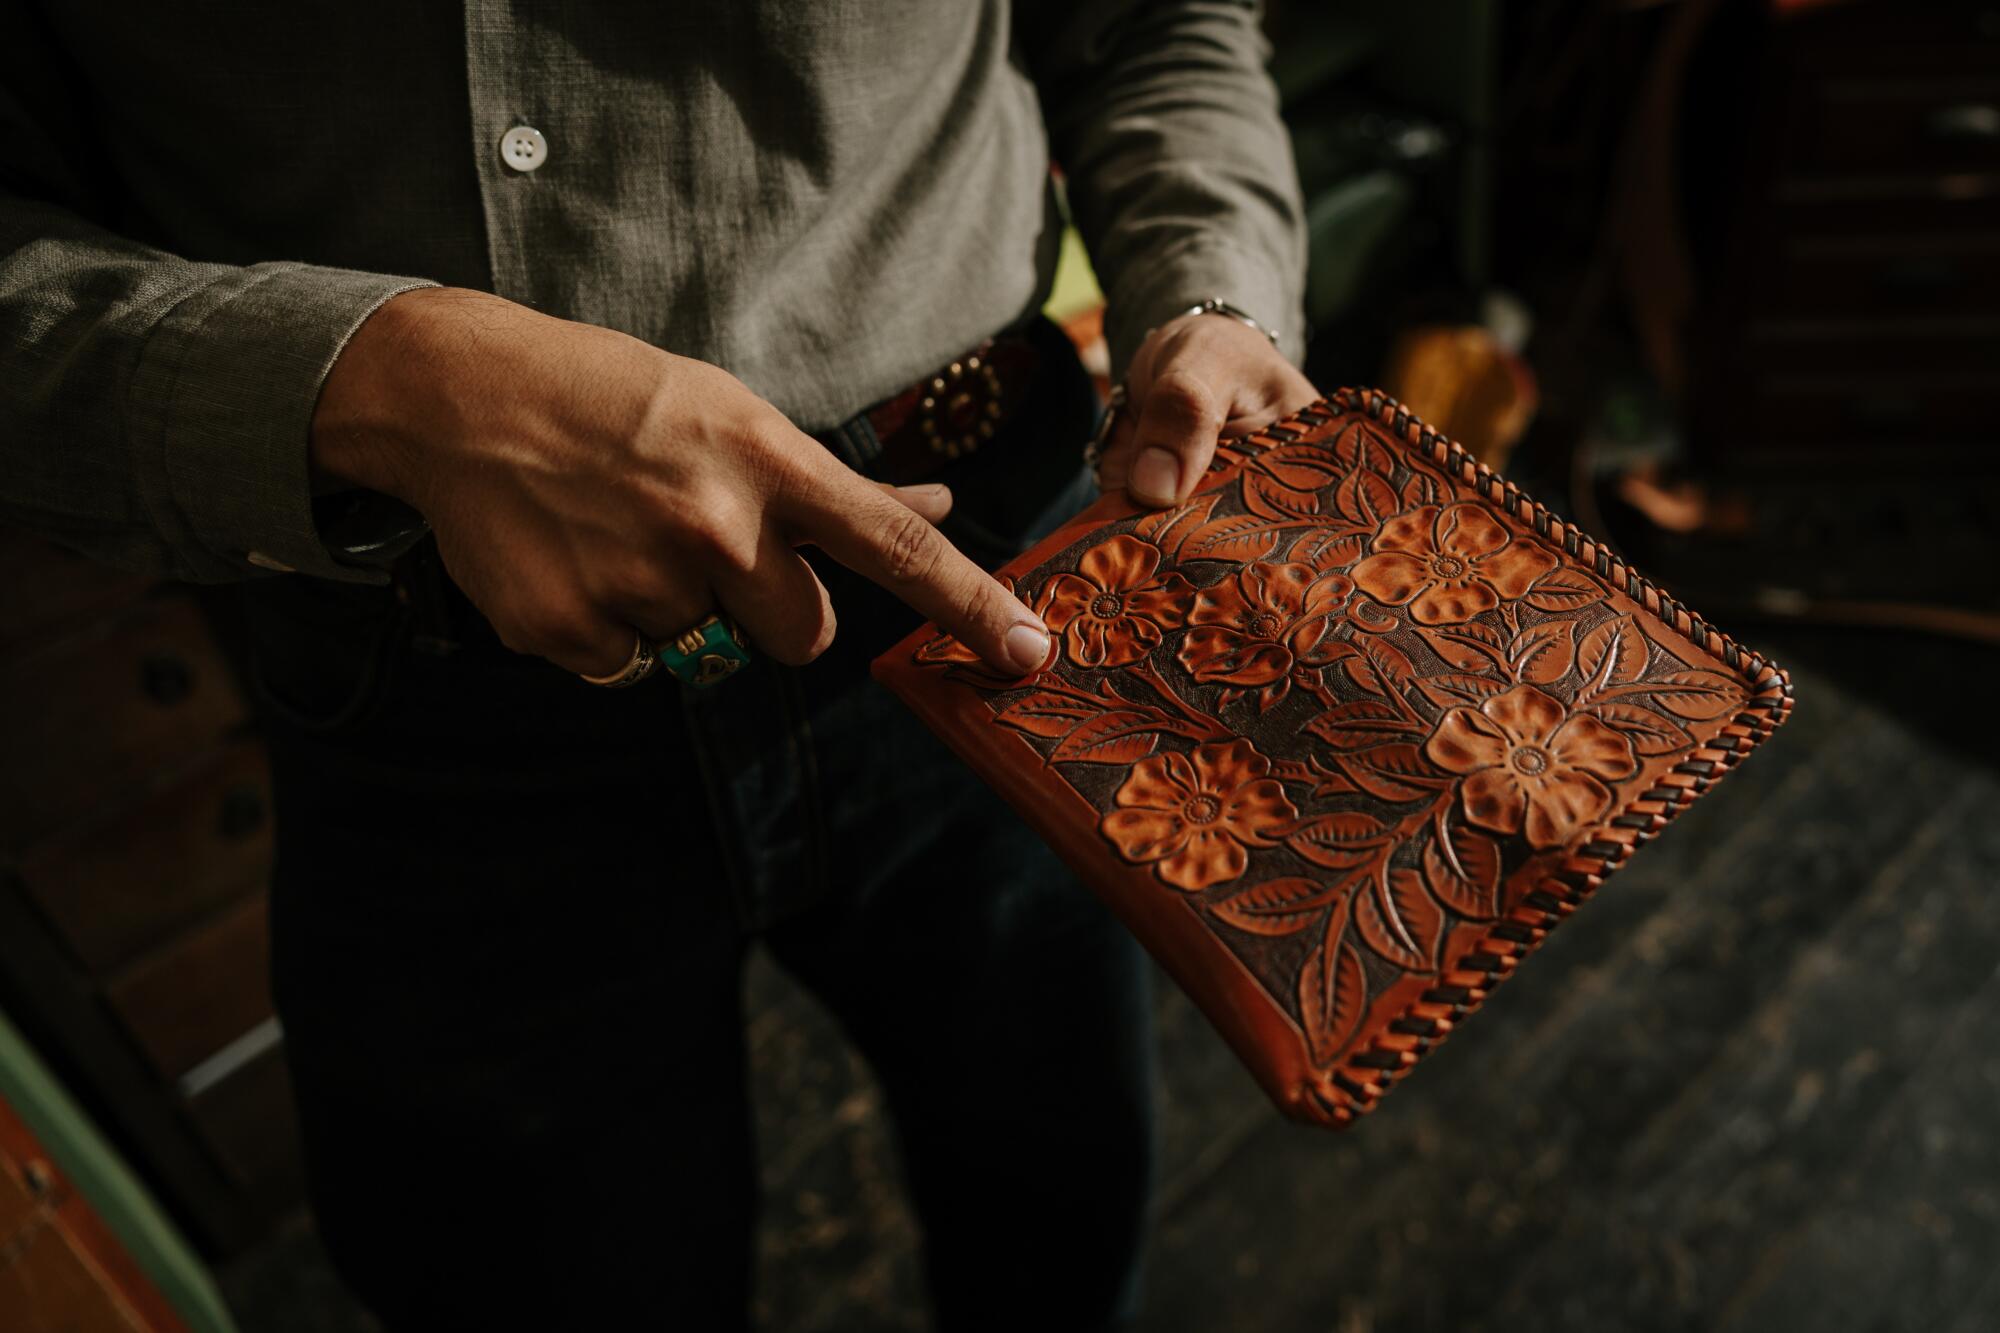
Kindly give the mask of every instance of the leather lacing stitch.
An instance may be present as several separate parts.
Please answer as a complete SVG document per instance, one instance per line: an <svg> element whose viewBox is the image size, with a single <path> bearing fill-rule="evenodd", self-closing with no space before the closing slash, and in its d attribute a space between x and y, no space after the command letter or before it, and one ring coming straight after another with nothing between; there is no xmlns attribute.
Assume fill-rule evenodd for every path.
<svg viewBox="0 0 2000 1333"><path fill-rule="evenodd" d="M1782 723L1793 705L1789 674L1703 621L1600 544L1558 517L1379 391L1344 387L1325 402L1337 413L1359 409L1501 510L1514 513L1544 539L1556 544L1744 679L1752 692L1742 711L1717 735L1591 832L1590 840L1554 874L1546 876L1449 965L1439 968L1438 981L1389 1022L1387 1031L1326 1074L1327 1087L1305 1089L1318 1109L1332 1122L1344 1124L1372 1109L1383 1093L1451 1032L1559 923L1602 886L1604 879ZM1337 419L1316 404L1232 443L1250 454L1282 444L1323 439Z"/></svg>

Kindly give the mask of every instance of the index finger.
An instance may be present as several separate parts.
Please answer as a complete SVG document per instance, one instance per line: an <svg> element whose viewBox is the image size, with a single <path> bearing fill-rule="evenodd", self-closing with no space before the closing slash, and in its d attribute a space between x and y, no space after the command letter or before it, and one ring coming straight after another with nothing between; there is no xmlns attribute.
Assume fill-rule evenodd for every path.
<svg viewBox="0 0 2000 1333"><path fill-rule="evenodd" d="M1048 631L1038 616L957 549L924 517L830 459L831 470L821 472L812 491L792 500L790 525L840 563L870 579L929 618L999 670L1023 675L1044 665L1050 649Z"/></svg>

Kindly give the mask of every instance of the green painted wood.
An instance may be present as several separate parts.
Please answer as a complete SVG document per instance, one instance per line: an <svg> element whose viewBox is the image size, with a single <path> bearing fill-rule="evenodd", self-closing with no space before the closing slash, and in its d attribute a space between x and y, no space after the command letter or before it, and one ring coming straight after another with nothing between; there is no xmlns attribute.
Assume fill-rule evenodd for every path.
<svg viewBox="0 0 2000 1333"><path fill-rule="evenodd" d="M47 1150L54 1163L75 1186L194 1333L235 1333L236 1327L209 1272L133 1174L8 1021L0 1013L0 1095Z"/></svg>

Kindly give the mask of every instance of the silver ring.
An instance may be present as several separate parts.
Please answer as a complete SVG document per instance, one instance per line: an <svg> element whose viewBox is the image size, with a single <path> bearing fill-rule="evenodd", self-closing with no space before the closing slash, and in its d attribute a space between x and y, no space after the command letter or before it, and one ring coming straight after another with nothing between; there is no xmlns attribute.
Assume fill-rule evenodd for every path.
<svg viewBox="0 0 2000 1333"><path fill-rule="evenodd" d="M622 688L636 684L650 676L658 667L659 659L642 634L635 630L634 648L628 661L617 671L601 676L578 672L581 679L590 684L606 688Z"/></svg>

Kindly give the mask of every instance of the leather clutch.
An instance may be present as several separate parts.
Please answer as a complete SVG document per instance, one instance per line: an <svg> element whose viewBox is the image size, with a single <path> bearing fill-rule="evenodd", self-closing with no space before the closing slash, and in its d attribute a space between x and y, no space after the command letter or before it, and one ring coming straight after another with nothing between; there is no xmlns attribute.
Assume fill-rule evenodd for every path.
<svg viewBox="0 0 2000 1333"><path fill-rule="evenodd" d="M1349 1124L1465 1019L1559 922L1786 717L1792 702L1787 674L1719 631L1377 391L1346 390L1224 447L1191 500L1170 511L1142 511L1114 492L999 571L1052 629L1051 658L1027 678L996 676L953 639L927 626L878 659L873 670L1050 843L1186 990L1285 1112L1329 1126Z"/></svg>

